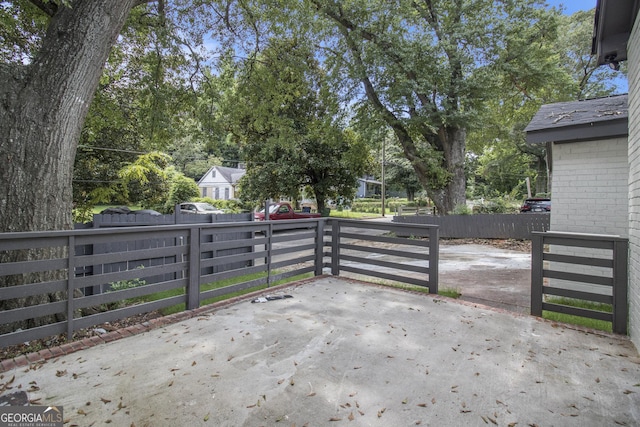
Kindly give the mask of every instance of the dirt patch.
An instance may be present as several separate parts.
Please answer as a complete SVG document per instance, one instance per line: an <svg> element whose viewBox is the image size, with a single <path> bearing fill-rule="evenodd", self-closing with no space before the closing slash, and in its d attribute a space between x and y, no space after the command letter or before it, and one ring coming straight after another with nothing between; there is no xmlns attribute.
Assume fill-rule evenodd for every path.
<svg viewBox="0 0 640 427"><path fill-rule="evenodd" d="M486 245L502 249L531 253L531 240L503 239L440 239L440 245L460 245L471 244Z"/></svg>

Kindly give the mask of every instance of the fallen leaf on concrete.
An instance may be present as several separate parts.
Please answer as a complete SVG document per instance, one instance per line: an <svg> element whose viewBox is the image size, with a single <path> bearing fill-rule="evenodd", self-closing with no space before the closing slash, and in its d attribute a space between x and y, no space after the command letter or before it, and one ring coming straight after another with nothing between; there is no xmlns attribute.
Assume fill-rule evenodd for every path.
<svg viewBox="0 0 640 427"><path fill-rule="evenodd" d="M331 422L335 422L340 421L343 419L339 417L333 417L328 420Z"/></svg>

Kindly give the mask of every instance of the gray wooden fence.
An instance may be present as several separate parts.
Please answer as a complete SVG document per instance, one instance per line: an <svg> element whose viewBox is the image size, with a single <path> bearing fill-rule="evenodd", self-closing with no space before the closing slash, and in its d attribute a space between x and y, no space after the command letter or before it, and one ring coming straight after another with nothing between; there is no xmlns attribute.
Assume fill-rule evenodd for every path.
<svg viewBox="0 0 640 427"><path fill-rule="evenodd" d="M575 233L547 232L543 233L534 232L532 237L531 306L531 315L542 316L543 310L612 322L612 332L627 334L628 306L627 292L628 288L628 239L615 236L594 235ZM559 297L611 305L612 312L590 309L580 308L546 299L550 296Z"/></svg>
<svg viewBox="0 0 640 427"><path fill-rule="evenodd" d="M519 239L531 239L531 233L535 231L540 232L550 230L550 214L543 214L527 213L525 214L487 214L438 216L426 215L412 215L394 216L393 221L397 223L435 225L439 226L440 238L476 238Z"/></svg>
<svg viewBox="0 0 640 427"><path fill-rule="evenodd" d="M177 208L175 214L160 215L142 214L94 214L92 223L84 224L77 224L75 229L123 227L150 226L184 224L203 224L253 221L252 213L228 214L190 214L180 213ZM100 243L94 242L81 246L76 246L76 255L91 255L141 250L173 245L172 237L162 238L143 236L143 239L113 241ZM146 268L176 261L168 257L164 256L159 258L149 259L141 259L122 261L106 264L84 266L81 270L76 269L76 277L123 271L133 268ZM216 241L249 239L253 236L246 231L237 230L226 233L219 233L214 236L206 233L202 237L203 243L212 242L215 237ZM253 246L249 246L218 250L204 255L208 257L218 257L240 253L245 253L253 251ZM102 293L110 290L111 284L103 284L82 290L87 296ZM238 268L245 266L244 262L238 264L218 265L210 268L210 273ZM144 278L146 283L156 283L172 279L175 273L165 275ZM132 261L136 265L129 265Z"/></svg>
<svg viewBox="0 0 640 427"><path fill-rule="evenodd" d="M431 267L413 272L410 277L364 268L357 269L364 275L426 286L433 293L437 292L437 228L417 225L371 224L358 224L339 219L324 218L307 220L166 225L162 226L123 226L46 232L0 233L0 347L64 333L70 339L77 330L139 314L169 308L194 309L219 298L239 292L267 286L280 280L305 274L321 275L326 266L336 275L342 270L358 268L343 262L350 256L372 263L370 256L379 253L393 253L397 259L384 265L399 271L408 271L417 257ZM402 266L401 251L373 250L370 245L373 240L413 247L405 253L408 267ZM82 291L97 287L103 290L115 282L126 282L134 285L90 295ZM419 239L405 239L390 237L403 234L427 237L433 241L428 244ZM97 247L109 248L95 253L78 248ZM365 255L347 255L346 250L363 250ZM139 269L139 264L148 262L148 266ZM365 243L353 242L354 238Z"/></svg>

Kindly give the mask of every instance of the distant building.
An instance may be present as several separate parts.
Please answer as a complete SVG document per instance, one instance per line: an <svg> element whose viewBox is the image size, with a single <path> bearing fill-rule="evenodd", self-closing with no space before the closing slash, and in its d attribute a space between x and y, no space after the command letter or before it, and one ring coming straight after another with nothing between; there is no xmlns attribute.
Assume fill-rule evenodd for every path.
<svg viewBox="0 0 640 427"><path fill-rule="evenodd" d="M233 168L218 166L212 166L207 172L198 182L202 197L207 197L218 200L224 200L237 199L237 184L241 177L246 173L246 169Z"/></svg>
<svg viewBox="0 0 640 427"><path fill-rule="evenodd" d="M369 176L358 178L358 187L356 195L357 198L363 198L379 196L381 195L381 189L382 185L381 181L376 180Z"/></svg>

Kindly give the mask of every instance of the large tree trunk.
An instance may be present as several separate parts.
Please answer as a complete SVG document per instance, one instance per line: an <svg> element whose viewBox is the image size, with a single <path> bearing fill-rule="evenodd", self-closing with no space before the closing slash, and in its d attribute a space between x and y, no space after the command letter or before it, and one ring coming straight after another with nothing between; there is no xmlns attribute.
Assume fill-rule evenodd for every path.
<svg viewBox="0 0 640 427"><path fill-rule="evenodd" d="M439 137L441 141L442 150L444 155L444 166L449 174L450 178L444 188L432 191L434 203L439 214L444 215L448 214L453 211L457 206L466 204L466 179L464 167L466 139L466 133L465 129L457 128L446 128L441 130Z"/></svg>
<svg viewBox="0 0 640 427"><path fill-rule="evenodd" d="M40 51L29 65L0 65L0 232L53 230L72 228L72 178L75 153L84 121L110 50L136 0L99 1L95 0L76 0L68 7L60 6L51 21ZM60 247L51 249L15 251L0 253L0 263L4 262L63 257L72 248ZM0 277L0 287L11 286L66 278L68 271ZM60 294L44 294L21 299L0 301L0 311L54 301L64 297ZM53 316L46 316L11 325L0 325L0 333L9 332L18 327L28 328L61 319L64 313Z"/></svg>
<svg viewBox="0 0 640 427"><path fill-rule="evenodd" d="M70 8L62 6L52 18L41 49L34 61L26 66L0 66L0 184L0 232L69 229L72 225L72 176L75 154L82 127L108 55L135 1L131 0L105 1L78 0L71 2Z"/></svg>

